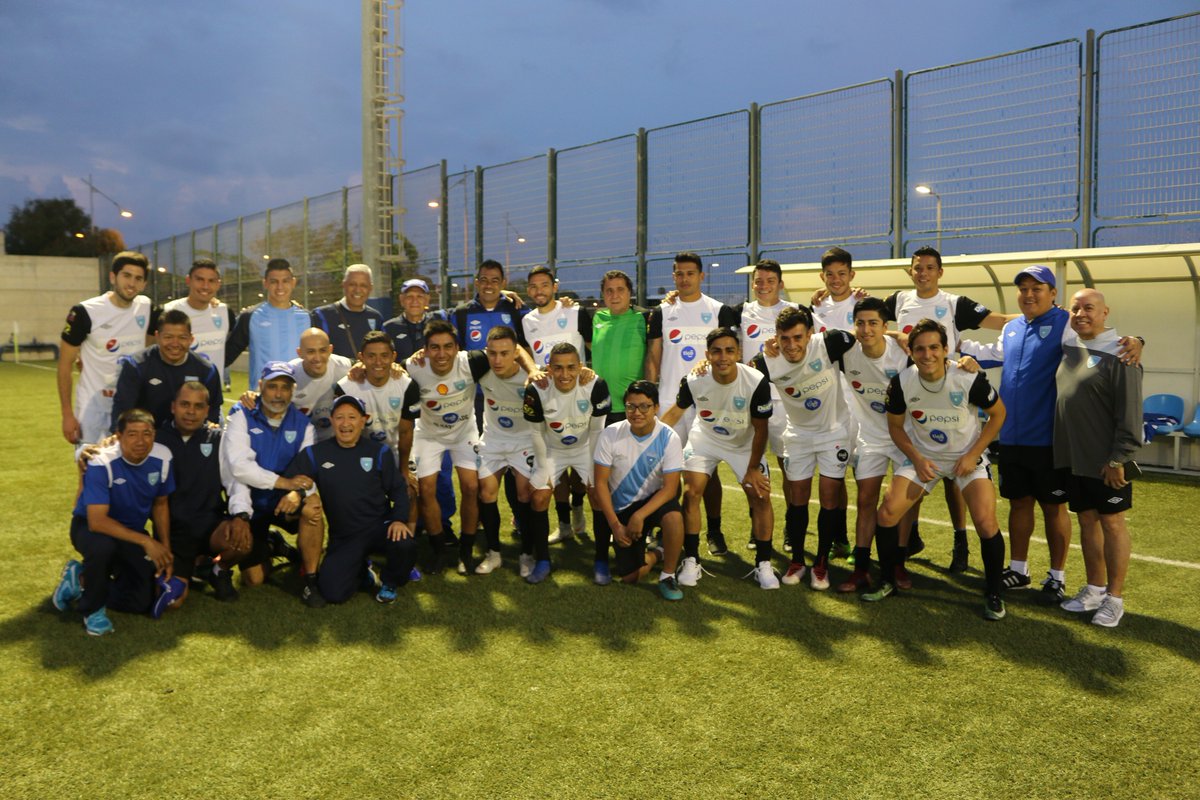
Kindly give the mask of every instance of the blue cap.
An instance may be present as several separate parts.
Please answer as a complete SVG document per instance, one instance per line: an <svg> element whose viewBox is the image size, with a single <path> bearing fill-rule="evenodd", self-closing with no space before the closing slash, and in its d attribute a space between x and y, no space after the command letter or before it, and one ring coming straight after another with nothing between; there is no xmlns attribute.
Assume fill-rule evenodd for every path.
<svg viewBox="0 0 1200 800"><path fill-rule="evenodd" d="M364 402L359 398L355 396L347 394L343 394L336 397L333 402L331 409L331 415L340 405L352 405L364 416L368 415Z"/></svg>
<svg viewBox="0 0 1200 800"><path fill-rule="evenodd" d="M288 377L295 381L295 374L293 369L288 362L280 361L271 361L266 364L263 369L261 375L261 380L267 380L278 377Z"/></svg>
<svg viewBox="0 0 1200 800"><path fill-rule="evenodd" d="M1054 273L1050 268L1040 265L1033 265L1021 271L1015 276L1014 285L1019 284L1021 279L1026 276L1031 277L1036 281L1040 283L1046 284L1053 288L1056 288L1056 282Z"/></svg>
<svg viewBox="0 0 1200 800"><path fill-rule="evenodd" d="M429 290L428 284L423 279L409 279L402 284L401 289L401 294L402 294L413 288L417 288L428 294Z"/></svg>

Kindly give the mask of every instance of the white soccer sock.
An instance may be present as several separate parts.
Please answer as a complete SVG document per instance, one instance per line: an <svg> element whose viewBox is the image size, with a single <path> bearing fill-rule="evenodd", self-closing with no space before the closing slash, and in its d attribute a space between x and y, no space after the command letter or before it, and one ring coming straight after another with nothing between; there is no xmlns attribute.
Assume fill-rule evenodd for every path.
<svg viewBox="0 0 1200 800"><path fill-rule="evenodd" d="M1027 561L1012 560L1010 563L1010 569L1023 575L1028 576L1028 565Z"/></svg>
<svg viewBox="0 0 1200 800"><path fill-rule="evenodd" d="M1065 584L1065 570L1058 570L1052 569L1048 571L1052 578L1060 582Z"/></svg>
<svg viewBox="0 0 1200 800"><path fill-rule="evenodd" d="M661 571L659 580L660 582L669 578L673 578L675 574L664 571Z"/></svg>
<svg viewBox="0 0 1200 800"><path fill-rule="evenodd" d="M1107 594L1107 589L1106 585L1096 585L1088 584L1088 588L1093 592L1091 593Z"/></svg>

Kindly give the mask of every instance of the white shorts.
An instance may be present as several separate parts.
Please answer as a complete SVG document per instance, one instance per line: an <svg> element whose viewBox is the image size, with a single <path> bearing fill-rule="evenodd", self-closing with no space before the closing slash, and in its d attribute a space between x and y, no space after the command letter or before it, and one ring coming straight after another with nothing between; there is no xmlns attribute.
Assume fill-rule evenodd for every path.
<svg viewBox="0 0 1200 800"><path fill-rule="evenodd" d="M938 477L928 482L921 481L917 476L915 467L912 463L894 469L894 477L902 477L921 486L927 494L944 478L952 478L960 490L964 490L971 483L978 480L990 480L989 462L986 455L981 457L979 463L976 468L965 476L955 476L953 470L953 462L947 463L934 462L938 472Z"/></svg>
<svg viewBox="0 0 1200 800"><path fill-rule="evenodd" d="M481 479L495 474L509 467L528 479L533 472L534 464L534 454L532 449L523 447L519 445L508 445L489 448L486 441L481 443L479 451L480 463L478 471Z"/></svg>
<svg viewBox="0 0 1200 800"><path fill-rule="evenodd" d="M792 428L785 436L784 449L784 468L785 476L788 481L802 481L811 479L818 468L822 476L842 480L850 460L851 450L848 440L845 436L815 444L811 442L805 433Z"/></svg>
<svg viewBox="0 0 1200 800"><path fill-rule="evenodd" d="M858 438L852 459L855 480L864 480L886 476L888 469L889 463L893 465L893 472L904 466L911 464L902 451L892 443L884 445L869 444Z"/></svg>
<svg viewBox="0 0 1200 800"><path fill-rule="evenodd" d="M113 397L101 394L91 399L83 412L77 416L81 433L81 443L96 444L109 436L112 420Z"/></svg>
<svg viewBox="0 0 1200 800"><path fill-rule="evenodd" d="M579 452L568 452L548 450L545 465L536 465L533 473L529 478L535 490L554 488L563 480L567 471L573 468L586 487L592 485L594 463L591 458L590 447L578 447Z"/></svg>
<svg viewBox="0 0 1200 800"><path fill-rule="evenodd" d="M457 468L478 471L480 466L478 435L473 424L465 427L465 434L460 441L446 442L418 435L414 437L411 458L418 479L439 473L442 467L444 453L449 452L453 466Z"/></svg>
<svg viewBox="0 0 1200 800"><path fill-rule="evenodd" d="M786 432L788 424L787 415L783 412L781 404L776 403L772 415L768 420L768 435L770 450L779 458L784 458L786 454ZM773 384L771 392L775 391Z"/></svg>
<svg viewBox="0 0 1200 800"><path fill-rule="evenodd" d="M684 471L703 473L710 476L722 461L730 467L740 482L750 467L750 455L749 448L738 450L731 450L726 446L718 446L702 436L693 437L683 449ZM765 458L759 462L759 469L764 475L770 476L769 468Z"/></svg>

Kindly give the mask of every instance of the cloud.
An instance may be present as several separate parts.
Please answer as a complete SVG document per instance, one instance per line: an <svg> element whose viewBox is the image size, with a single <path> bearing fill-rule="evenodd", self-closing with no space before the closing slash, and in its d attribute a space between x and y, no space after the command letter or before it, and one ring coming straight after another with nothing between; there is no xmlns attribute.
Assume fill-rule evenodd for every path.
<svg viewBox="0 0 1200 800"><path fill-rule="evenodd" d="M27 114L23 114L18 116L5 118L1 124L10 129L21 132L42 133L47 132L47 120L39 115Z"/></svg>

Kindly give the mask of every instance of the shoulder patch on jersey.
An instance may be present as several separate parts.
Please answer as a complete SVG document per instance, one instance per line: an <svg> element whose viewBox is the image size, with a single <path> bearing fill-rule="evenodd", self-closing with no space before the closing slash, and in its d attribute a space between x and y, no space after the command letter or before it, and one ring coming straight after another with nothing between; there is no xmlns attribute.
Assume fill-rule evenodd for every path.
<svg viewBox="0 0 1200 800"><path fill-rule="evenodd" d="M360 466L364 472L370 472L374 462L372 458L368 457L361 457L359 461Z"/></svg>
<svg viewBox="0 0 1200 800"><path fill-rule="evenodd" d="M202 443L199 447L201 454L205 457L209 457L213 451L213 445L210 443Z"/></svg>

